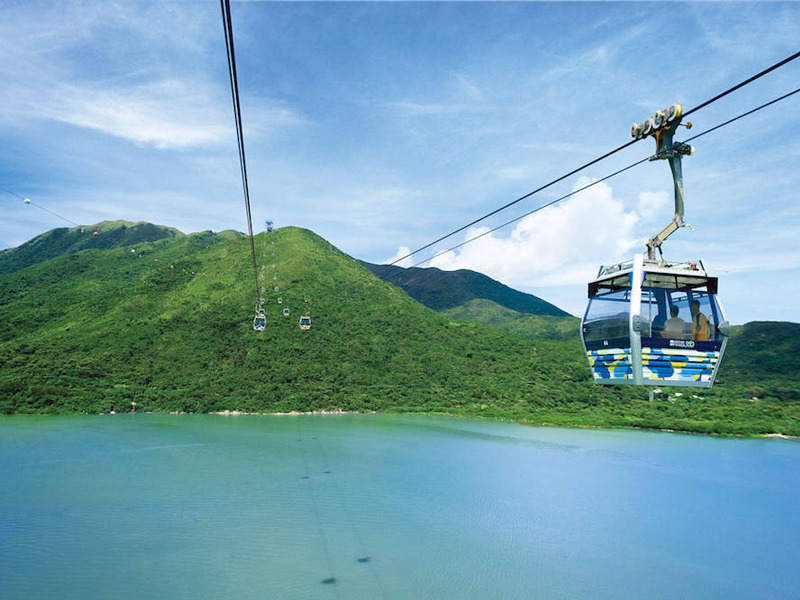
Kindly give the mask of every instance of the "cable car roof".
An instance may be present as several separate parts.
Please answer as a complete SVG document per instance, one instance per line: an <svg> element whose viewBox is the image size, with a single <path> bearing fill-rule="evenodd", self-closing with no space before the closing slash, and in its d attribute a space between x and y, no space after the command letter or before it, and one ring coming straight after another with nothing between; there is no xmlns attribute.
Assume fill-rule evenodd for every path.
<svg viewBox="0 0 800 600"><path fill-rule="evenodd" d="M706 276L706 270L701 260L689 261L678 263L661 260L652 260L644 258L644 271L652 273L656 272L689 274L702 276ZM618 273L626 273L633 270L634 260L630 259L623 262L610 265L605 265L600 267L596 280L604 279L606 276Z"/></svg>
<svg viewBox="0 0 800 600"><path fill-rule="evenodd" d="M701 260L676 263L672 263L662 260L652 260L644 259L643 271L644 275L642 287L684 290L690 290L705 288L708 292L716 294L718 287L718 279L708 275ZM596 279L589 284L588 293L590 298L601 291L614 291L631 288L630 278L633 271L633 259L624 262L601 267Z"/></svg>

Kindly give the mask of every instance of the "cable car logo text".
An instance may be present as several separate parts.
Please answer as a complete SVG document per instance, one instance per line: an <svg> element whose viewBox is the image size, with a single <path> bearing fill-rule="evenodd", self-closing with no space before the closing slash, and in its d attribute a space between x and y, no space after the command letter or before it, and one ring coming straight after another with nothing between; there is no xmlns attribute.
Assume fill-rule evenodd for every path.
<svg viewBox="0 0 800 600"><path fill-rule="evenodd" d="M688 348L690 349L695 347L695 342L691 340L688 341L684 340L678 340L671 339L669 342L669 347Z"/></svg>

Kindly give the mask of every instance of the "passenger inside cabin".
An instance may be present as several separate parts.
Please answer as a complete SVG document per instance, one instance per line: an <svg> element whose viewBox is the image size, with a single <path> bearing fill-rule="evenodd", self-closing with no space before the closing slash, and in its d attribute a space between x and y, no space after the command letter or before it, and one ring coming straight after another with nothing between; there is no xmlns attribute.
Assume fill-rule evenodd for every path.
<svg viewBox="0 0 800 600"><path fill-rule="evenodd" d="M670 306L670 313L671 317L665 322L662 337L672 339L683 339L684 335L685 321L678 316L679 312L678 306L674 304Z"/></svg>
<svg viewBox="0 0 800 600"><path fill-rule="evenodd" d="M692 340L701 341L707 341L710 339L711 335L709 323L707 318L700 310L700 302L697 300L693 300L690 304L690 309L692 313Z"/></svg>

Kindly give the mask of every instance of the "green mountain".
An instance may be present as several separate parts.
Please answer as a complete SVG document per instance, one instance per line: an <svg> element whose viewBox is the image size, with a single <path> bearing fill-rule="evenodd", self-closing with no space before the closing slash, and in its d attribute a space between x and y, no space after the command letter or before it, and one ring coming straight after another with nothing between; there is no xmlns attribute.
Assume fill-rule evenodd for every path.
<svg viewBox="0 0 800 600"><path fill-rule="evenodd" d="M753 397L763 397L767 388L778 397L789 400L800 401L800 381L797 366L800 355L800 324L789 322L751 322L744 325L732 327L731 338L724 359L722 374L726 383L739 385L750 386Z"/></svg>
<svg viewBox="0 0 800 600"><path fill-rule="evenodd" d="M378 277L403 289L413 298L437 312L462 306L474 300L483 299L519 313L565 317L571 315L557 307L533 295L515 290L480 273L471 270L443 271L437 268L404 268L392 265L378 265L362 262L368 268Z"/></svg>
<svg viewBox="0 0 800 600"><path fill-rule="evenodd" d="M135 223L120 221L105 221L92 226L82 226L71 228L57 228L36 237L18 247L0 251L0 274L12 273L27 267L53 258L87 249L101 249L105 250L168 238L183 237L183 233L175 229L144 222Z"/></svg>
<svg viewBox="0 0 800 600"><path fill-rule="evenodd" d="M476 322L506 330L531 339L549 339L565 341L575 341L580 339L580 319L576 317L530 314L513 310L488 299L477 298L468 301L462 305L438 311L442 314L456 320Z"/></svg>
<svg viewBox="0 0 800 600"><path fill-rule="evenodd" d="M256 236L257 264L254 278L249 239L236 233L179 235L124 246L56 252L43 243L40 254L30 253L31 265L0 276L0 413L68 413L143 410L199 412L221 411L272 412L323 410L430 412L495 417L555 425L665 428L716 433L779 433L800 435L800 404L780 365L757 382L734 370L722 375L726 382L710 391L649 401L641 389L594 386L578 340L534 339L475 322L458 321L427 308L396 287L374 277L365 267L308 230L289 227ZM735 360L734 341L755 344L748 352L769 352L770 345L744 328L731 340L732 365L746 369L747 360ZM264 332L252 331L256 295L263 296L267 324ZM303 332L297 325L301 314L312 317L312 329ZM788 339L785 351L796 359L799 349Z"/></svg>

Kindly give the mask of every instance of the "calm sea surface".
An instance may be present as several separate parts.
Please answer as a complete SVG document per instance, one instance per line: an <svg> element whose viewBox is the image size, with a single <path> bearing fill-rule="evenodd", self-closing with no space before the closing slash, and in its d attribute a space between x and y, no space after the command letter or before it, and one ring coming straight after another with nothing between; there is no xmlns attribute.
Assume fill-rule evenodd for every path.
<svg viewBox="0 0 800 600"><path fill-rule="evenodd" d="M62 598L274 599L704 598L800 598L800 443L783 440L733 440L663 433L532 428L498 422L429 417L361 415L267 416L134 415L0 419L0 597L9 599Z"/></svg>

